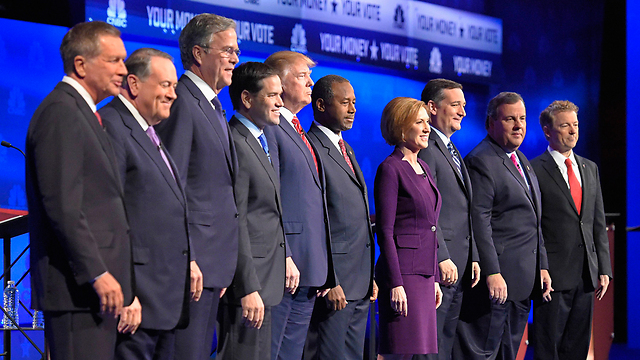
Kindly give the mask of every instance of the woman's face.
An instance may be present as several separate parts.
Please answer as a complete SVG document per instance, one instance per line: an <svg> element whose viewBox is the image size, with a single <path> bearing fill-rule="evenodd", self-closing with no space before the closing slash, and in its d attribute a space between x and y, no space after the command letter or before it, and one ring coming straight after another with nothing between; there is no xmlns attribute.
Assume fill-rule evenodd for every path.
<svg viewBox="0 0 640 360"><path fill-rule="evenodd" d="M404 146L408 149L414 152L418 152L420 150L428 147L429 133L430 135L429 117L426 110L422 106L419 111L416 119L410 129L404 133Z"/></svg>

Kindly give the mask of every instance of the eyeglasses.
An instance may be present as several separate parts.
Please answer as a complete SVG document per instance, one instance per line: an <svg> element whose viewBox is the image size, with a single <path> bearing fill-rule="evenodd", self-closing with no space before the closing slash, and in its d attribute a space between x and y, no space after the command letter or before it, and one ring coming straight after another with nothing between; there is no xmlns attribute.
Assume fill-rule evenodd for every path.
<svg viewBox="0 0 640 360"><path fill-rule="evenodd" d="M239 59L239 57L241 53L240 49L231 47L226 47L224 48L219 50L222 56L225 57L231 57L234 53ZM207 45L201 45L202 48L209 49L214 49Z"/></svg>

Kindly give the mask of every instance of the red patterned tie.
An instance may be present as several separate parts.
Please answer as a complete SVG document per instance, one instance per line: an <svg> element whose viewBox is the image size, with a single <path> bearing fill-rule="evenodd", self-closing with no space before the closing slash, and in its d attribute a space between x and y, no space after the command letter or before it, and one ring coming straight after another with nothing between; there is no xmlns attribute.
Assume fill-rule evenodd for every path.
<svg viewBox="0 0 640 360"><path fill-rule="evenodd" d="M97 118L99 123L102 128L103 126L102 120L100 115L97 111L94 113Z"/></svg>
<svg viewBox="0 0 640 360"><path fill-rule="evenodd" d="M582 196L582 191L581 187L573 170L571 161L568 157L565 161L565 165L567 166L567 172L569 185L571 194L575 204L578 213L579 215L581 210Z"/></svg>
<svg viewBox="0 0 640 360"><path fill-rule="evenodd" d="M313 158L316 169L318 172L318 165L317 161L316 156L312 147L308 140L304 131L302 128L297 116L294 115L292 122L294 126L295 129L301 137L303 142L304 142L311 154Z"/></svg>
<svg viewBox="0 0 640 360"><path fill-rule="evenodd" d="M346 148L344 143L343 139L339 139L339 146L343 156L346 162L353 173L355 176L355 171L351 161L347 154Z"/></svg>

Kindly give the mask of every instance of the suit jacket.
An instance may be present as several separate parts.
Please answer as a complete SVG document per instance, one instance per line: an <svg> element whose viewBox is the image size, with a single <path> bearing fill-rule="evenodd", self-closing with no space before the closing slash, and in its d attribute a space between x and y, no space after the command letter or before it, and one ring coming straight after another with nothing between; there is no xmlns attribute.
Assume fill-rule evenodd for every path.
<svg viewBox="0 0 640 360"><path fill-rule="evenodd" d="M342 154L320 128L312 124L308 133L310 141L314 144L322 160L326 181L326 195L331 235L331 246L333 262L336 275L348 301L362 299L370 294L372 287L374 252L373 243L374 239L370 221L367 189L362 172L356 160L353 150L345 140L345 146L355 172L350 169Z"/></svg>
<svg viewBox="0 0 640 360"><path fill-rule="evenodd" d="M282 212L280 196L280 185L275 171L262 147L246 126L234 116L230 122L231 134L236 146L239 166L235 188L240 223L239 252L238 264L232 284L228 290L229 296L239 304L240 298L255 291L259 292L265 306L276 306L282 299L285 281L285 239L282 220Z"/></svg>
<svg viewBox="0 0 640 360"><path fill-rule="evenodd" d="M402 274L435 276L439 282L439 272L437 260L437 251L438 243L436 233L436 226L442 202L440 195L426 163L418 158L418 163L424 168L426 175L424 179L419 177L408 162L402 160L403 154L397 147L378 167L374 187L374 196L376 208L376 231L381 254L376 265L376 281L387 289L403 285ZM423 181L428 181L435 195L435 203L431 203L422 193L424 189Z"/></svg>
<svg viewBox="0 0 640 360"><path fill-rule="evenodd" d="M142 329L170 330L178 326L179 320L187 321L190 286L190 276L189 257L190 243L188 233L186 200L182 189L172 175L158 150L120 98L116 97L99 111L114 148L125 197L125 205L131 229L130 233L133 249L133 258L136 281L136 292L142 307Z"/></svg>
<svg viewBox="0 0 640 360"><path fill-rule="evenodd" d="M197 262L203 274L204 287L219 288L228 287L232 280L234 274L238 256L238 215L233 190L237 165L235 150L230 134L226 139L218 115L211 104L188 76L182 75L176 88L177 98L172 105L170 117L154 127L174 160L187 197L189 228L192 244L198 257Z"/></svg>
<svg viewBox="0 0 640 360"><path fill-rule="evenodd" d="M546 151L530 162L540 181L542 212L542 230L549 263L549 270L555 291L569 290L576 287L583 278L583 261L586 254L589 278L594 288L598 286L599 275L612 276L610 257L603 202L597 164L574 153L582 181L582 207L579 215L568 186L550 153Z"/></svg>
<svg viewBox="0 0 640 360"><path fill-rule="evenodd" d="M326 287L335 287L337 283L331 257L330 233L326 205L324 178L324 170L321 158L317 155L318 167L317 171L311 154L301 137L281 114L279 125L266 127L264 131L270 145L272 163L280 179L284 230L292 258L300 272L300 286Z"/></svg>
<svg viewBox="0 0 640 360"><path fill-rule="evenodd" d="M461 172L459 172L450 152L438 134L433 130L429 136L429 146L419 152L419 157L428 164L437 187L443 197L443 201L437 228L439 244L438 253L438 262L450 259L454 262L460 274L459 282L469 268L467 278L471 278L471 272L470 261L478 261L477 247L473 238L472 224L470 208L471 208L472 188L467 169L464 163L460 158Z"/></svg>
<svg viewBox="0 0 640 360"><path fill-rule="evenodd" d="M31 243L30 256L32 276L32 307L43 311L99 311L99 300L92 286L92 280L107 271L120 283L124 296L124 304L129 305L133 299L133 285L131 255L131 248L122 190L112 148L107 135L100 126L89 105L72 86L61 82L43 101L37 109L29 126L26 143L27 164L26 169L26 181L29 210L29 226Z"/></svg>
<svg viewBox="0 0 640 360"><path fill-rule="evenodd" d="M515 301L524 300L531 296L533 290L540 294L540 282L539 277L540 269L549 269L540 224L541 215L540 192L537 177L523 153L518 150L517 153L530 185L530 190L512 161L506 156L506 152L487 135L465 158L473 188L472 213L473 230L476 241L483 275L501 273L508 286L508 300Z"/></svg>

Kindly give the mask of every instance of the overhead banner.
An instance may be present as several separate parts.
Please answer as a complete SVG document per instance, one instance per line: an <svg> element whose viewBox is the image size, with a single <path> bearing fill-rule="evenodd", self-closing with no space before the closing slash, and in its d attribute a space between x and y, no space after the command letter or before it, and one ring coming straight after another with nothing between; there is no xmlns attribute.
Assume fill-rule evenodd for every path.
<svg viewBox="0 0 640 360"><path fill-rule="evenodd" d="M286 0L86 0L86 20L102 20L120 28L123 33L177 42L181 30L195 15L205 12L215 13L234 19L237 23L237 32L241 50L269 53L284 49L289 49L307 54L311 57L332 58L396 70L404 76L445 77L484 82L495 82L500 71L502 47L502 20L495 18L418 1Z"/></svg>

